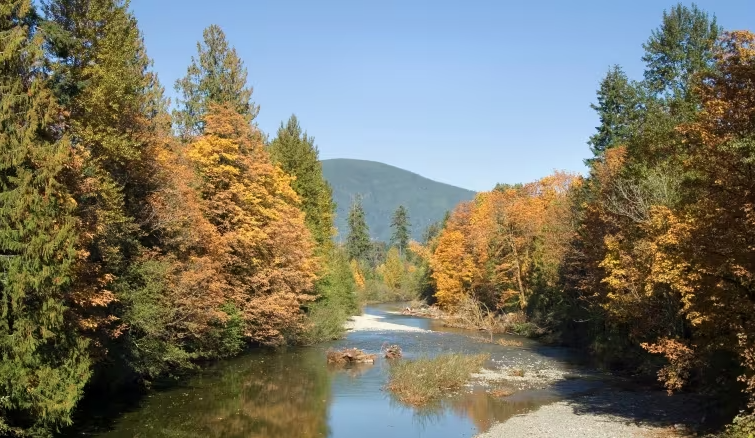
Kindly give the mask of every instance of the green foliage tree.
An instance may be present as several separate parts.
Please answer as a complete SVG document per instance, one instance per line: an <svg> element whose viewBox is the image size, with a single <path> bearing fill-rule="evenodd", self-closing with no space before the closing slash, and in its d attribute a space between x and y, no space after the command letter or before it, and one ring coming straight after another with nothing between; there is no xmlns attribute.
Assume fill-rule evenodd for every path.
<svg viewBox="0 0 755 438"><path fill-rule="evenodd" d="M605 151L610 148L622 144L626 144L630 137L633 119L637 117L637 106L639 102L638 92L635 86L631 84L621 67L617 65L611 67L600 84L597 94L597 104L591 104L591 108L597 112L600 120L600 126L596 127L597 132L587 141L595 158L586 160L588 164L596 159L602 157Z"/></svg>
<svg viewBox="0 0 755 438"><path fill-rule="evenodd" d="M269 148L271 159L290 175L296 177L291 186L302 199L302 208L307 226L320 248L330 245L332 241L335 206L332 200L332 189L324 178L322 172L322 166L319 160L319 153L312 137L303 132L295 115L292 115L284 126L283 122L278 130L276 138L270 143Z"/></svg>
<svg viewBox="0 0 755 438"><path fill-rule="evenodd" d="M391 240L391 245L396 246L398 249L400 254L403 254L408 246L410 234L410 223L407 209L401 204L394 213L392 218L391 225L393 229Z"/></svg>
<svg viewBox="0 0 755 438"><path fill-rule="evenodd" d="M181 96L178 101L180 109L174 112L174 120L180 135L185 141L204 132L204 116L212 103L229 105L250 122L258 115L259 107L251 100L253 89L247 85L247 71L237 54L235 48L229 46L224 33L218 25L211 25L203 31L203 42L197 43L198 57L193 57L185 77L176 81L175 88Z"/></svg>
<svg viewBox="0 0 755 438"><path fill-rule="evenodd" d="M348 256L352 260L366 260L370 250L371 244L368 227L365 220L365 214L359 197L355 197L350 208L347 222L348 226L348 233L346 241L346 248Z"/></svg>
<svg viewBox="0 0 755 438"><path fill-rule="evenodd" d="M421 243L424 245L428 245L435 237L439 235L440 231L442 230L442 226L441 222L433 222L425 228L423 232L422 239Z"/></svg>
<svg viewBox="0 0 755 438"><path fill-rule="evenodd" d="M0 4L0 259L0 395L0 434L39 435L71 422L71 414L90 376L87 341L77 336L69 314L72 280L77 257L76 244L78 237L77 223L74 214L76 204L68 187L73 177L68 170L72 164L71 145L67 136L63 134L63 113L49 89L46 76L39 68L44 58L42 37L36 30L38 17L30 0L17 0Z"/></svg>
<svg viewBox="0 0 755 438"><path fill-rule="evenodd" d="M646 63L645 82L651 92L676 101L687 101L694 100L693 79L698 75L710 72L714 65L713 51L720 32L715 16L711 18L707 13L701 10L694 3L690 8L679 3L669 11L664 11L661 26L653 31L649 39L643 46L645 53L642 59Z"/></svg>

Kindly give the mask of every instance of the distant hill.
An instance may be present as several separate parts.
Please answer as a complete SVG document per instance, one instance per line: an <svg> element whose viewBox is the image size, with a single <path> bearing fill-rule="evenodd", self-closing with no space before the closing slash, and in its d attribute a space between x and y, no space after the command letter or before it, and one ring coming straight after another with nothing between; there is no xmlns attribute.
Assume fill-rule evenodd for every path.
<svg viewBox="0 0 755 438"><path fill-rule="evenodd" d="M334 199L337 204L336 226L339 232L335 240L344 241L348 231L346 223L349 208L355 196L360 193L371 237L388 242L391 234L390 224L392 215L399 205L407 207L412 227L411 233L414 240L419 240L427 225L442 219L446 211L452 210L458 203L473 199L475 192L428 179L416 174L396 167L373 161L346 159L322 160L324 175L332 187Z"/></svg>

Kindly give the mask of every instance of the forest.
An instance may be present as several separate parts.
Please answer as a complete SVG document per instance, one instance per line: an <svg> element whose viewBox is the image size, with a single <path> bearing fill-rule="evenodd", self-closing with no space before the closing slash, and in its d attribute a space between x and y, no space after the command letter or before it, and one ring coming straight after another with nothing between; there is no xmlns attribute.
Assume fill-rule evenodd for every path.
<svg viewBox="0 0 755 438"><path fill-rule="evenodd" d="M755 33L720 28L712 14L680 4L663 13L661 24L643 45L644 76L635 80L613 65L598 86L595 109L601 123L591 138L586 175L557 171L533 183L501 184L456 207L444 220L427 228L420 242L411 240L410 206L401 206L392 217L390 243L371 240L359 198L350 205L345 243L333 243L335 207L314 140L293 115L270 137L254 122L259 110L243 63L219 26L207 26L183 77L174 84L179 100L170 102L153 68L136 21L126 0L3 0L0 9L0 436L50 436L72 423L77 407L87 395L149 385L163 377L179 378L207 362L239 355L249 349L313 344L342 336L344 322L366 302L424 299L451 314L471 302L496 315L519 314L539 337L587 350L612 370L657 378L671 394L685 390L708 394L732 424L723 433L736 437L755 433L755 88Z"/></svg>

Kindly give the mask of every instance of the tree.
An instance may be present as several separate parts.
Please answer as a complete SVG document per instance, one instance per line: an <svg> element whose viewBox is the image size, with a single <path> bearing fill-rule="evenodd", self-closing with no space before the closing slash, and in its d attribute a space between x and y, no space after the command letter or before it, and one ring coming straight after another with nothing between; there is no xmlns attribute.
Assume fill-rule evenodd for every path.
<svg viewBox="0 0 755 438"><path fill-rule="evenodd" d="M653 31L650 38L643 46L645 53L643 60L646 64L645 81L649 89L654 93L675 101L692 101L694 94L694 79L696 75L709 73L714 64L713 53L716 41L720 32L715 16L711 18L694 4L690 8L678 3L669 11L664 11L661 26Z"/></svg>
<svg viewBox="0 0 755 438"><path fill-rule="evenodd" d="M409 230L410 226L407 209L401 204L394 213L391 224L393 231L391 239L391 245L396 246L399 251L402 256L408 245L410 234Z"/></svg>
<svg viewBox="0 0 755 438"><path fill-rule="evenodd" d="M100 338L97 343L105 347L103 338L120 336L119 324L114 325L113 311L106 304L124 298L132 290L118 281L125 279L143 250L142 239L150 230L147 197L158 188L153 176L157 171L156 156L161 143L169 133L157 125L167 125L167 111L161 88L155 75L148 71L150 65L135 18L128 10L128 2L120 0L53 0L46 4L47 25L52 63L53 78L57 81L58 98L65 102L73 145L82 178L75 188L76 214L83 232L79 244L87 257L82 257L77 268L76 303L82 329L90 335ZM73 88L61 84L79 84Z"/></svg>
<svg viewBox="0 0 755 438"><path fill-rule="evenodd" d="M369 233L369 229L366 223L364 210L361 203L361 199L357 196L354 200L350 208L347 221L349 230L346 242L346 249L350 259L359 261L366 260L371 248L371 243Z"/></svg>
<svg viewBox="0 0 755 438"><path fill-rule="evenodd" d="M181 96L178 101L180 109L174 112L175 123L183 140L187 141L193 137L202 134L204 130L204 117L212 103L228 105L244 117L247 122L251 122L258 114L259 108L251 99L253 90L247 84L247 71L237 54L235 48L229 46L224 33L218 25L211 25L204 30L202 42L197 43L198 58L193 57L185 77L176 81L175 88Z"/></svg>
<svg viewBox="0 0 755 438"><path fill-rule="evenodd" d="M296 177L291 185L302 200L302 207L307 225L319 247L329 246L332 241L335 206L332 200L332 189L323 176L318 150L314 143L314 138L303 132L295 115L292 115L286 124L281 124L276 137L270 144L269 149L271 159L290 175Z"/></svg>
<svg viewBox="0 0 755 438"><path fill-rule="evenodd" d="M394 246L390 248L386 256L385 262L382 266L382 270L383 282L394 291L400 290L403 285L406 271L402 257L398 248Z"/></svg>
<svg viewBox="0 0 755 438"><path fill-rule="evenodd" d="M71 292L76 261L82 255L75 250L79 233L74 213L76 205L69 187L76 175L69 138L64 134L64 114L50 90L46 74L38 67L44 63L43 40L37 31L38 17L30 0L17 0L0 5L0 83L2 104L0 108L0 327L0 391L3 395L0 404L0 434L40 434L71 422L71 414L90 376L90 360L85 339L78 336L69 313L69 305L73 299Z"/></svg>
<svg viewBox="0 0 755 438"><path fill-rule="evenodd" d="M633 119L637 116L636 112L639 98L635 86L630 82L620 66L616 65L610 69L600 84L597 94L597 104L591 104L591 108L597 112L601 123L596 129L597 131L588 142L594 157L585 161L589 163L602 157L606 149L626 143L630 138Z"/></svg>
<svg viewBox="0 0 755 438"><path fill-rule="evenodd" d="M220 236L220 245L228 249L220 262L226 285L226 301L236 307L244 323L244 334L250 342L280 346L305 329L301 305L313 299L310 294L319 266L313 255L314 243L304 223L304 215L299 208L300 199L291 186L291 178L271 162L259 135L233 105L221 106L213 103L204 119L205 132L188 145L187 156L200 178L199 193L206 205L205 215Z"/></svg>
<svg viewBox="0 0 755 438"><path fill-rule="evenodd" d="M421 243L424 245L429 245L431 241L432 241L438 236L442 229L441 222L433 222L427 226L423 232Z"/></svg>

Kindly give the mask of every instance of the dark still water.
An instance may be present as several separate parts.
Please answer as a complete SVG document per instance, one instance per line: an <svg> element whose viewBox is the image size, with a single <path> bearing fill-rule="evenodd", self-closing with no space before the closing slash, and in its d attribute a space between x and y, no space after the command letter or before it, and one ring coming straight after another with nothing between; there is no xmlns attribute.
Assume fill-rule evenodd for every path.
<svg viewBox="0 0 755 438"><path fill-rule="evenodd" d="M351 332L345 340L307 348L293 348L279 352L257 352L216 364L184 382L165 390L155 391L106 421L98 421L95 411L88 418L93 424L72 436L93 436L107 438L143 437L262 437L273 438L296 437L370 438L403 437L470 437L487 429L495 423L561 397L565 389L526 391L504 398L493 397L480 388L466 390L435 406L417 409L402 404L383 389L386 382L388 364L381 357L375 364L343 369L328 366L324 356L328 348L357 347L377 354L384 342L400 344L406 357L454 351L472 353L489 352L498 365L507 362L516 363L545 364L549 367L569 367L564 350L544 348L528 341L521 347L506 347L478 342L458 331L406 332L391 331L375 332ZM387 314L384 306L367 308L367 313L383 316L383 321L429 329L439 329L437 322L424 319Z"/></svg>

